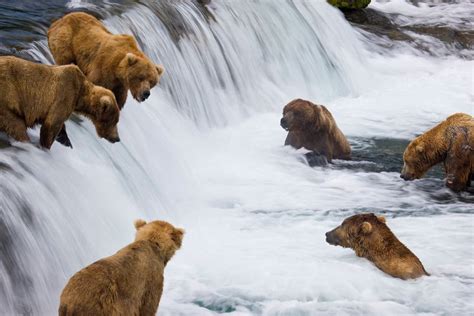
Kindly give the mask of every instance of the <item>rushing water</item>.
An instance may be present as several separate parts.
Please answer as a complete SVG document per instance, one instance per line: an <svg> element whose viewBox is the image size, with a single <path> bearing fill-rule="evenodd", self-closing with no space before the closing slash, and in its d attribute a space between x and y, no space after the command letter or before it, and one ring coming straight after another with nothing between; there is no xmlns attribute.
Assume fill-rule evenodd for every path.
<svg viewBox="0 0 474 316"><path fill-rule="evenodd" d="M159 315L321 315L469 315L474 310L474 198L469 193L455 194L444 188L441 169L435 169L427 178L408 183L400 179L401 155L409 139L455 112L473 113L472 61L454 57L431 57L409 47L394 49L388 54L347 23L340 12L321 1L287 0L236 1L214 0L207 10L185 1L110 1L97 6L93 1L60 3L55 15L85 7L89 12L99 12L109 30L135 34L145 52L154 60L165 65L167 72L149 100L140 105L130 98L118 125L122 142L113 145L97 138L90 122L67 122L73 150L55 144L49 153L29 144L16 144L0 151L0 314L50 315L56 313L61 289L73 273L89 263L114 252L134 239L133 219L165 219L187 230L183 247L167 266L165 287ZM339 224L345 216L370 210L385 215L392 230L421 260L432 276L404 282L387 276L349 250L326 245L323 233ZM339 162L327 168L309 168L304 159L304 153L283 146L285 131L278 126L283 105L297 96L327 105L354 148L354 162ZM42 19L36 40L24 43L31 58L51 63L44 34L48 27ZM381 10L399 10L402 19L416 18L403 13L409 5L403 1L376 2L374 6ZM38 141L38 129L31 132L33 140ZM49 22L52 17L35 12ZM451 6L468 6L462 1Z"/></svg>

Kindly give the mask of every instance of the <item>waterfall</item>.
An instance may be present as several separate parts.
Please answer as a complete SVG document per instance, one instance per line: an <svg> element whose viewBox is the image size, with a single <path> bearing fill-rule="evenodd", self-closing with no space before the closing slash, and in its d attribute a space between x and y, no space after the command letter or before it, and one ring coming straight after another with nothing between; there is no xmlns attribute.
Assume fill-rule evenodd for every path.
<svg viewBox="0 0 474 316"><path fill-rule="evenodd" d="M284 273L291 260L285 257L272 268L275 253L293 250L292 242L277 237L266 252L252 240L266 241L265 235L252 229L257 226L276 236L287 235L282 223L294 215L296 226L290 233L294 238L303 237L299 230L313 229L319 234L337 223L350 209L365 210L369 208L418 216L450 214L452 222L470 226L463 215L471 207L441 187L441 180L431 180L417 184L401 182L395 172L377 173L337 168L311 169L302 162L302 153L282 146L285 132L277 125L283 105L294 98L307 98L323 104L331 104L343 130L354 136L380 136L409 138L452 111L456 103L459 111L469 108L469 96L460 91L469 85L467 62L451 58L443 61L402 53L397 57L385 57L369 51L360 34L344 20L343 15L324 1L287 0L273 1L240 0L236 1L215 0L205 9L191 1L150 1L129 3L121 14L101 8L104 23L111 32L134 34L146 55L167 68L162 81L152 92L150 99L140 104L129 97L119 123L120 143L114 145L97 138L91 122L68 121L68 133L74 146L72 150L55 144L49 153L29 144L17 144L0 152L0 256L0 315L20 314L47 315L56 313L62 288L74 272L100 258L110 255L134 239L133 219L164 219L187 229L183 247L167 268L167 285L160 309L164 315L210 315L226 311L274 315L279 312L296 315L290 304L280 308L277 302L305 301L305 293L298 292L296 281L322 301L335 299L329 283L316 290L297 271L293 280ZM32 43L28 55L45 63L52 63L44 38ZM301 255L323 266L319 272L336 278L338 272L297 244ZM72 1L69 8L95 10L93 2ZM268 274L282 275L270 286L255 280ZM341 294L355 300L361 291L346 288ZM458 90L440 89L433 75L451 87L459 84ZM370 141L351 138L351 143L358 147L371 146ZM428 204L436 193L451 203ZM442 226L442 221L433 219L427 230L434 231ZM472 234L463 238L457 249L465 250ZM408 99L426 100L427 104L413 107ZM412 85L412 94L402 95L403 85ZM468 285L460 285L461 297L472 285L472 278ZM374 105L382 94L388 105ZM453 66L460 77L450 83ZM312 224L304 224L296 219L310 217ZM307 233L304 237L309 249L314 246ZM345 266L337 265L344 271L355 267L353 262ZM39 140L37 129L30 133L34 142ZM383 281L384 286L402 287L397 283ZM308 261L300 267L305 271L312 270ZM366 281L356 277L355 289ZM261 249L266 259L256 259ZM440 95L431 97L428 92L439 91ZM334 283L344 289L343 279ZM218 285L218 280L226 281L227 287ZM413 288L406 291L408 296L415 295ZM272 287L289 289L282 293Z"/></svg>

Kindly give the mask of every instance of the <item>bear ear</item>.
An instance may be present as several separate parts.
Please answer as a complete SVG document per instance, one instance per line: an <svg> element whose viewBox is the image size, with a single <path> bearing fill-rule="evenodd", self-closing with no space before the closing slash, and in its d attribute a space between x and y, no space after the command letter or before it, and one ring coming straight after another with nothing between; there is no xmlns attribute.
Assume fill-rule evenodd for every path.
<svg viewBox="0 0 474 316"><path fill-rule="evenodd" d="M108 96L103 96L100 98L100 102L101 106L106 107L112 105L113 103L110 97Z"/></svg>
<svg viewBox="0 0 474 316"><path fill-rule="evenodd" d="M156 69L160 77L161 76L163 76L161 75L165 72L165 68L161 65L156 65Z"/></svg>
<svg viewBox="0 0 474 316"><path fill-rule="evenodd" d="M378 221L380 221L382 223L386 223L386 218L383 216L377 216Z"/></svg>
<svg viewBox="0 0 474 316"><path fill-rule="evenodd" d="M424 144L422 143L418 145L415 147L415 148L418 153L422 153L424 150Z"/></svg>
<svg viewBox="0 0 474 316"><path fill-rule="evenodd" d="M141 219L138 219L134 221L134 225L136 229L137 230L147 224L146 221L145 221Z"/></svg>
<svg viewBox="0 0 474 316"><path fill-rule="evenodd" d="M174 242L177 246L179 248L181 247L182 241L185 231L184 229L180 228L175 228L171 235L171 237Z"/></svg>
<svg viewBox="0 0 474 316"><path fill-rule="evenodd" d="M364 234L368 234L371 233L372 229L372 225L368 222L363 222L361 226L361 229Z"/></svg>
<svg viewBox="0 0 474 316"><path fill-rule="evenodd" d="M100 106L99 115L104 115L109 110L113 103L112 99L108 96L102 96L100 99Z"/></svg>
<svg viewBox="0 0 474 316"><path fill-rule="evenodd" d="M138 60L138 57L132 53L127 53L126 56L129 67L130 66L134 65Z"/></svg>

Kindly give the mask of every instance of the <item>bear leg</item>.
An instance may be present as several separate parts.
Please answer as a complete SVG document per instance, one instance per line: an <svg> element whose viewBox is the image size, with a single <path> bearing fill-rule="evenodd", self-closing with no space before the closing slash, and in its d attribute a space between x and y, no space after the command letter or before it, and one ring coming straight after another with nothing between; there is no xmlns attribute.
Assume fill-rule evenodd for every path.
<svg viewBox="0 0 474 316"><path fill-rule="evenodd" d="M114 88L113 87L112 91L114 94L118 105L120 110L123 108L126 102L128 93L128 90L121 86L118 87Z"/></svg>
<svg viewBox="0 0 474 316"><path fill-rule="evenodd" d="M468 140L465 133L460 132L454 134L451 146L448 152L444 165L446 173L446 186L456 192L463 191L470 185L471 171L471 162L473 159L474 152L468 144Z"/></svg>
<svg viewBox="0 0 474 316"><path fill-rule="evenodd" d="M59 133L61 129L64 124L63 122L57 123L52 123L45 122L42 126L40 132L40 145L46 149L50 149L56 137Z"/></svg>
<svg viewBox="0 0 474 316"><path fill-rule="evenodd" d="M4 132L17 141L24 142L29 142L30 140L27 134L27 127L24 120L15 114L7 110L0 110L0 130Z"/></svg>
<svg viewBox="0 0 474 316"><path fill-rule="evenodd" d="M63 145L64 146L68 147L73 148L72 144L69 138L67 133L65 124L64 123L59 133L56 138L56 141Z"/></svg>

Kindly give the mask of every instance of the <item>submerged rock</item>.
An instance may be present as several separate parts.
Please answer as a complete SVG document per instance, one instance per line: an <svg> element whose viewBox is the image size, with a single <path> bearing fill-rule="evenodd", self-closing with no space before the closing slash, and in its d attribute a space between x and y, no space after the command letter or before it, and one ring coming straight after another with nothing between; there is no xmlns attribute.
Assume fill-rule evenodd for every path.
<svg viewBox="0 0 474 316"><path fill-rule="evenodd" d="M330 4L341 9L361 9L365 8L370 4L371 0L327 0Z"/></svg>

